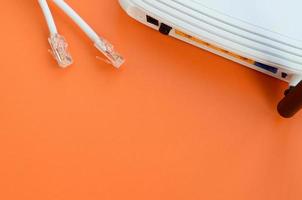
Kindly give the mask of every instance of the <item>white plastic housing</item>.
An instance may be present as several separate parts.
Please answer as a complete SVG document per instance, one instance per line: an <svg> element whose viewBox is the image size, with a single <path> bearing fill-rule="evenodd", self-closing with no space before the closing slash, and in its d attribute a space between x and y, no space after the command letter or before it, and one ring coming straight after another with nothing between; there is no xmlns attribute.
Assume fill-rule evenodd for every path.
<svg viewBox="0 0 302 200"><path fill-rule="evenodd" d="M169 35L229 59L264 73L288 82L292 82L297 76L301 77L302 73L302 27L300 23L302 16L301 8L302 4L301 0L236 0L120 0L120 4L128 14L145 25L158 30L159 26L148 22L146 16L150 16L158 21L172 27L172 29ZM276 71L264 69L266 66L276 68ZM179 32L186 34L186 36L179 34Z"/></svg>

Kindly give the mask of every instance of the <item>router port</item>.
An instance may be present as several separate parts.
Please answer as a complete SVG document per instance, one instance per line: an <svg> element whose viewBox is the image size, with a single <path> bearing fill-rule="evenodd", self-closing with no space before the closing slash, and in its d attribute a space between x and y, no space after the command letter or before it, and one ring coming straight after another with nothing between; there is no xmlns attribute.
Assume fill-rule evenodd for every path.
<svg viewBox="0 0 302 200"><path fill-rule="evenodd" d="M161 23L159 30L159 32L165 35L169 35L169 34L172 29L173 28L163 23Z"/></svg>
<svg viewBox="0 0 302 200"><path fill-rule="evenodd" d="M148 15L146 17L147 22L156 26L159 26L159 21L156 19Z"/></svg>
<svg viewBox="0 0 302 200"><path fill-rule="evenodd" d="M281 75L282 77L283 78L287 78L288 76L288 74L284 72L283 71Z"/></svg>
<svg viewBox="0 0 302 200"><path fill-rule="evenodd" d="M263 63L255 62L254 65L258 67L268 71L275 74L278 72L278 68L274 67L264 64Z"/></svg>

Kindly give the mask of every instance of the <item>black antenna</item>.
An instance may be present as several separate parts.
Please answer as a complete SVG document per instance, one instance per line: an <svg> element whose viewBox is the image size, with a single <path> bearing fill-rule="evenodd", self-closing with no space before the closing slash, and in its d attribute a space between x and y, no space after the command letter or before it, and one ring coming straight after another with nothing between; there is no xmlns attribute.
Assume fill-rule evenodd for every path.
<svg viewBox="0 0 302 200"><path fill-rule="evenodd" d="M302 81L300 81L298 85L294 87L290 87L290 89L285 92L285 96L280 102L278 105L278 111L282 117L286 118L290 118L294 116L302 107Z"/></svg>

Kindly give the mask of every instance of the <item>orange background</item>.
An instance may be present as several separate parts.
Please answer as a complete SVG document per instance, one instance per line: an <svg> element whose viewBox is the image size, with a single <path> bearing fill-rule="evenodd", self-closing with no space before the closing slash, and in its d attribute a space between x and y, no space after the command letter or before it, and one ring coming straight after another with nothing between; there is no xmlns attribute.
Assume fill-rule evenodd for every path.
<svg viewBox="0 0 302 200"><path fill-rule="evenodd" d="M140 24L126 15L115 0L67 0L102 36L113 43L128 61L119 71L94 58L99 54L82 32L59 10L52 3L51 5L59 30L66 38L75 61L74 65L66 70L59 69L47 50L49 46L47 42L48 31L37 1L21 0L1 0L0 92L0 200L7 200L149 200L202 200L302 200L302 112L292 119L286 120L279 117L275 108L287 86L285 83L158 33Z"/></svg>

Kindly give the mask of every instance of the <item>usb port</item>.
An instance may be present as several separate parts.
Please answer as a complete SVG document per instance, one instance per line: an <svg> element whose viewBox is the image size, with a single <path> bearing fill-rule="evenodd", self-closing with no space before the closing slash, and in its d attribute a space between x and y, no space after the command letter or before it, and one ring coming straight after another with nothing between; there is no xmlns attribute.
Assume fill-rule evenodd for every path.
<svg viewBox="0 0 302 200"><path fill-rule="evenodd" d="M159 26L159 21L156 19L148 15L146 17L148 23L150 23L154 25Z"/></svg>
<svg viewBox="0 0 302 200"><path fill-rule="evenodd" d="M275 74L278 72L278 68L267 65L262 63L256 62L255 61L255 66L256 66L263 69Z"/></svg>

